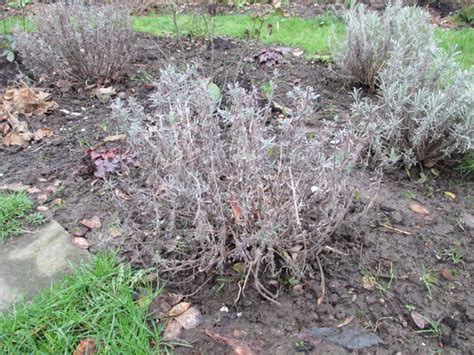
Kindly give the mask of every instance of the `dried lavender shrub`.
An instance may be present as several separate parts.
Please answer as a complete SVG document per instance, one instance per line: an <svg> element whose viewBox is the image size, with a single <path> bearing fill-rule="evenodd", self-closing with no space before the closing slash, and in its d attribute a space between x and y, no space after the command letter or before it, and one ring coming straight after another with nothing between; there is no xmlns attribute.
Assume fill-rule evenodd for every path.
<svg viewBox="0 0 474 355"><path fill-rule="evenodd" d="M124 73L134 54L135 42L132 27L132 22L128 7L124 5L91 5L83 0L74 0L70 1L59 1L53 4L43 5L38 5L33 14L28 17L35 32L14 31L18 42L18 48L24 63L36 74L49 74L56 73L62 78L81 83L106 83L117 79Z"/></svg>
<svg viewBox="0 0 474 355"><path fill-rule="evenodd" d="M295 88L289 95L293 102L292 116L270 125L271 107L259 107L256 91L248 92L237 86L231 86L226 97L227 107L220 110L208 89L208 83L200 77L195 67L189 67L183 73L168 65L163 71L152 96L153 112L147 113L134 99L128 102L118 101L114 108L115 115L129 132L130 147L140 167L139 176L131 177L127 184L130 204L140 207L140 215L127 220L129 226L142 236L141 256L151 255L165 277L176 279L176 274L188 280L200 272L222 272L227 264L242 261L246 267L246 279L253 280L258 291L269 300L277 296L265 284L263 275L274 277L284 271L299 280L311 271L315 256L345 220L351 205L356 181L351 178L352 168L358 156L359 146L346 136L336 148L306 132L303 121L313 113L312 102L318 98L312 89Z"/></svg>

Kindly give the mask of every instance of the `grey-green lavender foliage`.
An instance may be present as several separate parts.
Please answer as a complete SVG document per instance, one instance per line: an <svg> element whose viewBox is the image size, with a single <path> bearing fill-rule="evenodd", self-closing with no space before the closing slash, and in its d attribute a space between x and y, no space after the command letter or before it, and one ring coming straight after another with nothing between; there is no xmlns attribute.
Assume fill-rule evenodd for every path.
<svg viewBox="0 0 474 355"><path fill-rule="evenodd" d="M136 42L132 28L132 20L126 3L110 5L91 5L85 0L58 1L53 4L39 4L28 18L35 32L28 32L17 29L14 33L18 43L18 49L26 66L36 74L56 74L63 78L76 82L105 83L119 78L127 68L133 56Z"/></svg>
<svg viewBox="0 0 474 355"><path fill-rule="evenodd" d="M429 22L429 14L424 10L418 7L403 7L399 1L388 5L382 13L369 9L363 4L359 3L351 7L343 16L346 23L346 32L345 37L342 41L338 38L333 40L330 47L335 62L340 69L341 73L356 83L368 86L372 91L376 88L378 75L384 68L388 60L396 49L398 40L404 40L405 45L404 50L408 56L415 55L420 47L436 47L433 35L433 27Z"/></svg>
<svg viewBox="0 0 474 355"><path fill-rule="evenodd" d="M130 180L129 203L140 206L140 224L128 219L137 235L147 230L146 247L141 250L156 261L165 277L171 273L179 273L187 276L202 272L222 270L226 264L239 261L244 262L247 274L253 279L258 290L266 297L272 299L276 296L261 282L263 273L277 274L284 269L294 277L300 278L309 272L316 252L325 244L344 220L351 204L355 180L350 178L351 167L358 155L357 148L347 139L334 151L328 150L318 137L308 136L303 123L312 112L312 103L317 97L311 89L296 88L289 97L293 100L292 116L274 124L269 124L271 112L270 106L260 107L256 91L248 92L237 86L231 87L226 98L226 109L218 108L206 82L192 66L182 73L170 66L164 69L151 97L154 108L153 112L146 114L136 102L116 103L115 112L129 130L131 126L130 144L140 167L141 175Z"/></svg>
<svg viewBox="0 0 474 355"><path fill-rule="evenodd" d="M361 82L377 89L377 98L363 98L360 90L354 92L355 101L352 112L358 134L365 134L370 146L369 150L372 161L385 167L403 164L409 166L420 164L430 166L455 154L463 154L474 147L474 124L473 117L474 101L473 70L462 70L457 63L455 50L445 51L439 48L434 38L434 30L425 11L415 7L402 7L399 3L388 6L384 13L379 15L361 5L351 9L347 15L349 27L344 55L338 59L341 66Z"/></svg>
<svg viewBox="0 0 474 355"><path fill-rule="evenodd" d="M401 163L407 166L422 164L429 167L453 155L465 153L474 147L474 99L473 71L462 71L457 65L454 53L420 47L417 55L408 57L404 50L403 43L399 43L399 47L388 60L385 68L379 76L379 99L362 98L359 90L354 93L353 117L358 123L359 127L367 136L373 160L385 167L397 166Z"/></svg>

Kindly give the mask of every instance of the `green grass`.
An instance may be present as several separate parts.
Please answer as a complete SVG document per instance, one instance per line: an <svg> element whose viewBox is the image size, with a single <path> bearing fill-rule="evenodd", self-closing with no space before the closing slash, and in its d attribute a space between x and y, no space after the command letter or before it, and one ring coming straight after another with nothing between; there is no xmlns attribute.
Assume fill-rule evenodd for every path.
<svg viewBox="0 0 474 355"><path fill-rule="evenodd" d="M325 15L307 19L276 16L267 16L261 31L261 42L268 44L275 44L292 47L298 47L304 49L305 55L309 58L328 55L329 51L328 44L329 37L333 34L342 38L345 28L343 22L335 16ZM474 30L470 28L462 28L458 29L436 29L436 35L443 48L456 45L460 53L458 60L464 68L469 68L474 65ZM250 15L220 15L213 17L214 35L238 38L246 38L246 30L252 31L259 26ZM138 32L143 32L158 35L166 35L177 34L172 15L156 15L152 14L147 16L134 17L134 29ZM190 34L203 36L206 32L206 25L201 17L182 14L177 17L178 27L181 35ZM12 17L0 21L0 32L10 31L17 25L24 26L21 17ZM267 27L268 23L272 25L273 30L271 36ZM30 25L26 23L26 28L31 29Z"/></svg>
<svg viewBox="0 0 474 355"><path fill-rule="evenodd" d="M344 24L335 17L327 15L309 19L293 18L274 16L267 17L260 33L260 38L263 43L303 48L309 56L329 53L328 42L329 36L334 33L341 35L344 33ZM260 25L249 15L220 15L212 18L215 35L238 38L246 38L246 32L250 32L253 36ZM161 35L166 34L176 34L176 29L171 15L134 17L134 27L136 31ZM206 31L206 26L203 20L191 15L180 15L177 22L180 34L187 34L204 35ZM267 28L270 23L272 27L272 34Z"/></svg>
<svg viewBox="0 0 474 355"><path fill-rule="evenodd" d="M474 150L470 150L464 157L462 161L460 166L460 170L462 173L467 175L470 174L474 175Z"/></svg>
<svg viewBox="0 0 474 355"><path fill-rule="evenodd" d="M50 289L41 294L30 303L22 304L7 315L0 315L0 354L72 354L81 340L94 339L99 354L142 354L159 353L161 345L160 330L158 326L152 327L147 324L147 311L149 303L159 292L140 284L144 272L134 272L130 267L117 264L113 256L97 256L91 266L82 265L76 268L74 274L69 276L63 281L56 284ZM148 292L140 292L145 295L137 301L134 300L134 293L140 285Z"/></svg>
<svg viewBox="0 0 474 355"><path fill-rule="evenodd" d="M25 220L29 215L32 209L33 205L32 201L23 193L0 193L0 244L9 237L19 235L23 233L22 227Z"/></svg>
<svg viewBox="0 0 474 355"><path fill-rule="evenodd" d="M456 50L460 52L458 59L462 66L467 69L474 65L474 29L468 28L460 28L455 30L443 29L436 29L436 35L440 43L441 47L446 49L452 46L456 46Z"/></svg>

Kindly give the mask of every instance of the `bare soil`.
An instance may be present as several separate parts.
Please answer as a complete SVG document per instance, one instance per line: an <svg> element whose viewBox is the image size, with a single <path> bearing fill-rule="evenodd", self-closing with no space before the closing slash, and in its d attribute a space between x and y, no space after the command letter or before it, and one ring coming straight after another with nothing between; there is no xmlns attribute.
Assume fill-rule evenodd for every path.
<svg viewBox="0 0 474 355"><path fill-rule="evenodd" d="M222 275L203 275L192 284L168 286L173 290L188 294L200 289L188 298L204 315L204 325L184 333L192 348L178 348L176 352L217 354L229 352L227 345L206 334L204 330L245 343L256 353L292 354L297 353L322 353L343 354L351 352L332 344L313 344L300 340L298 334L306 328L346 326L371 329L383 339L383 345L352 352L381 354L445 352L455 354L472 354L474 338L474 298L471 293L473 264L473 182L451 167L437 167L438 170L426 171L427 181L418 182L419 172L413 171L411 177L402 171L385 176L373 208L364 219L340 229L331 244L320 256L326 281L321 282L321 274L316 274L300 285L285 284L280 291L279 305L266 301L249 285L237 303L240 278L230 268ZM57 78L30 78L22 65L9 64L0 58L0 91L17 84L20 79L51 92L60 109L44 117L37 117L27 120L32 129L48 126L55 132L53 137L25 148L1 147L0 182L5 183L19 182L45 188L61 179L62 183L44 204L50 209L44 213L57 220L73 235L84 235L92 244L91 249L119 248L123 258L139 266L150 266L136 254L138 240L118 237L114 231L121 225L121 212L109 197L104 181L78 174L87 148L120 147L120 142L104 143L104 138L117 132L111 116L110 102L102 103L88 91L79 89L63 92L55 85ZM275 100L284 104L286 91L296 85L312 85L320 96L316 115L310 125L313 130L325 120L332 120L338 114L342 126L348 115L351 101L350 88L327 66L290 55L287 63L272 67L238 60L256 53L258 46L225 39L216 39L213 52L208 42L187 39L181 44L174 39L139 36L140 54L130 69L129 77L114 86L121 97L135 97L145 106L149 106L148 95L152 87L145 80L144 71L158 80L160 68L170 61L179 67L192 60L200 63L202 72L222 88L235 77L243 87L260 86L271 80L278 84ZM425 317L440 322L439 334L420 334L410 315L414 309ZM97 215L102 221L102 230L91 233L80 226L79 221ZM415 202L426 208L430 214L418 214L408 206ZM431 287L431 298L423 279L430 273L435 282ZM323 295L323 283L325 291L322 304L317 305L317 299ZM371 182L371 173L366 173L367 188ZM57 199L61 199L61 204L52 204ZM453 257L455 252L463 258Z"/></svg>

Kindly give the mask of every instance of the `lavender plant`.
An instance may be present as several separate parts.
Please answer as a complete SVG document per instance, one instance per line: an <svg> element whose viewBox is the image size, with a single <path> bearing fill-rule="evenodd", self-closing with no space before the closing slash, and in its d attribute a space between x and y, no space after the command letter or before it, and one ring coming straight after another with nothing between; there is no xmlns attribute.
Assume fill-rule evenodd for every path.
<svg viewBox="0 0 474 355"><path fill-rule="evenodd" d="M424 10L418 7L405 7L399 2L388 4L382 13L368 9L364 4L359 3L351 7L343 16L346 23L346 33L343 42L338 38L333 38L330 45L334 60L344 75L354 82L369 87L372 91L376 88L379 74L385 67L388 60L397 49L396 43L402 39L405 45L404 50L408 59L409 55L416 55L419 47L436 47L433 35L433 28L429 22L429 14Z"/></svg>
<svg viewBox="0 0 474 355"><path fill-rule="evenodd" d="M362 98L358 90L354 95L353 116L359 125L359 129L367 134L367 140L371 142L370 149L374 161L388 167L402 164L409 166L420 164L430 167L455 153L462 154L473 148L474 144L474 72L459 70L454 53L428 47L420 47L416 55L406 53L403 41L399 41L379 77L379 88L380 96L378 100Z"/></svg>
<svg viewBox="0 0 474 355"><path fill-rule="evenodd" d="M55 73L65 79L81 82L108 82L116 79L122 75L130 61L134 51L134 37L128 7L121 5L106 5L98 6L89 4L84 0L75 0L71 1L59 1L53 4L38 6L29 18L36 32L32 33L16 30L15 35L18 41L18 48L25 64L36 73Z"/></svg>
<svg viewBox="0 0 474 355"><path fill-rule="evenodd" d="M330 150L321 140L305 133L304 120L312 113L312 103L318 96L310 89L297 88L289 94L294 103L292 116L272 125L268 124L271 113L270 107L259 107L256 91L248 92L237 86L230 87L226 101L229 107L219 110L206 83L192 66L182 73L170 66L163 70L155 92L151 97L154 109L150 115L132 99L127 105L120 101L113 107L116 115L130 132L130 145L141 167L139 176L135 176L127 185L131 203L140 206L140 215L128 219L129 225L138 233L146 232L141 253L151 255L165 275L181 274L192 277L199 272L222 271L228 263L245 262L246 280L252 279L258 291L269 300L277 296L263 281L262 275L277 275L285 269L298 280L311 271L311 262L345 219L351 204L355 182L350 177L352 167L358 154L358 148L347 138L335 150Z"/></svg>

